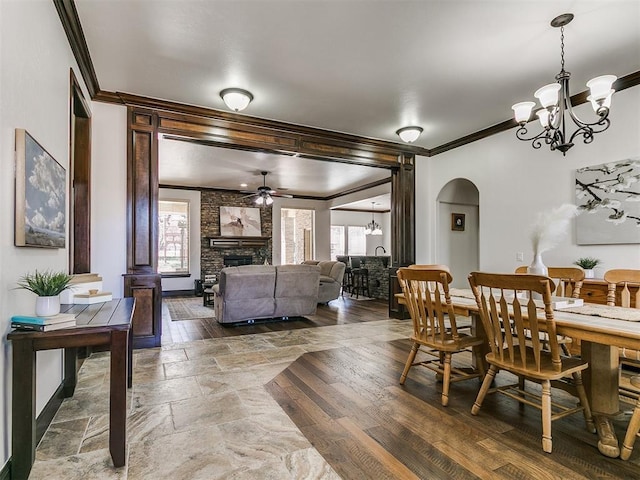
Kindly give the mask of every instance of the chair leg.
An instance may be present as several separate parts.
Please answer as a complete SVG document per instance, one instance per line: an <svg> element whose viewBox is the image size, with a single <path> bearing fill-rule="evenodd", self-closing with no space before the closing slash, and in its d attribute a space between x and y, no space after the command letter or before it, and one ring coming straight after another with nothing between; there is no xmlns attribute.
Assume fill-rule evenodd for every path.
<svg viewBox="0 0 640 480"><path fill-rule="evenodd" d="M410 352L402 374L400 378L400 385L404 384L409 371L415 359L417 353L420 347L420 343L414 342L412 348Z"/></svg>
<svg viewBox="0 0 640 480"><path fill-rule="evenodd" d="M451 359L452 355L449 351L444 354L443 368L444 366L443 380L443 384L441 402L443 406L447 406L449 401L448 394L450 385L451 371Z"/></svg>
<svg viewBox="0 0 640 480"><path fill-rule="evenodd" d="M637 435L640 430L640 397L637 402L626 433L620 455L621 460L628 460L632 452L635 440Z"/></svg>
<svg viewBox="0 0 640 480"><path fill-rule="evenodd" d="M494 380L496 375L499 370L495 365L491 365L488 372L485 376L481 387L475 402L472 408L471 412L473 415L477 415L481 407L483 401L491 385Z"/></svg>
<svg viewBox="0 0 640 480"><path fill-rule="evenodd" d="M596 433L596 429L591 410L590 406L583 383L582 378L581 372L574 372L573 375L573 379L581 405L583 408L583 412L588 431L592 433Z"/></svg>
<svg viewBox="0 0 640 480"><path fill-rule="evenodd" d="M542 442L543 450L547 453L552 453L551 418L551 388L549 380L544 380L541 385L542 389Z"/></svg>

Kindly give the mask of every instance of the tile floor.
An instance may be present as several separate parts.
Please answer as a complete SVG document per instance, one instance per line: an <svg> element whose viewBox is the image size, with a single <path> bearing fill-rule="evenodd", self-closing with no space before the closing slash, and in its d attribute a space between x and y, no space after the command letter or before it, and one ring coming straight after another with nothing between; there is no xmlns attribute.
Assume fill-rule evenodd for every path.
<svg viewBox="0 0 640 480"><path fill-rule="evenodd" d="M79 373L79 383L74 397L65 400L38 447L30 479L100 480L115 479L277 479L335 479L340 478L318 453L266 391L263 386L304 352L409 337L410 322L389 319L362 323L202 340L134 352L134 384L129 392L128 443L128 461L125 467L113 469L108 451L108 353L95 354L85 361Z"/></svg>

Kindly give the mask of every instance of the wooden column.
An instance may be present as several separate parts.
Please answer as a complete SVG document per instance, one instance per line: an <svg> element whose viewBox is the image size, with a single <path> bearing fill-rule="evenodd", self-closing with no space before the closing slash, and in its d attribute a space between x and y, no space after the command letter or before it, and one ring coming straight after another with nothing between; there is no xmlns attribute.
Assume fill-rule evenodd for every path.
<svg viewBox="0 0 640 480"><path fill-rule="evenodd" d="M405 266L415 263L415 171L414 167L415 155L403 153L399 157L400 168L393 170L392 175L391 210L391 243L392 263L394 267Z"/></svg>
<svg viewBox="0 0 640 480"><path fill-rule="evenodd" d="M158 217L158 119L156 113L147 109L128 107L128 124L127 137L128 143L127 162L127 273L124 277L124 296L136 298L136 306L132 324L134 348L158 347L161 343L161 278L157 271Z"/></svg>

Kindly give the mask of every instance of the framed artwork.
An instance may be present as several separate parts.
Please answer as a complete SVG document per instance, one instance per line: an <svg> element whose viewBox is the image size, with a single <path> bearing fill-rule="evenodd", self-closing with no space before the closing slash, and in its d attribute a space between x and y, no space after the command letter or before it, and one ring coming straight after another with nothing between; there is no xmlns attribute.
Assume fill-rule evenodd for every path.
<svg viewBox="0 0 640 480"><path fill-rule="evenodd" d="M459 213L452 213L451 222L451 230L458 231L464 231L465 229L465 214Z"/></svg>
<svg viewBox="0 0 640 480"><path fill-rule="evenodd" d="M576 237L578 245L613 244L640 244L640 157L586 167L576 170L575 182L576 204L579 208L580 214L576 219Z"/></svg>
<svg viewBox="0 0 640 480"><path fill-rule="evenodd" d="M54 248L66 248L66 171L25 129L16 129L15 225L15 246Z"/></svg>
<svg viewBox="0 0 640 480"><path fill-rule="evenodd" d="M240 207L220 206L220 235L237 237L242 236L261 236L261 227L260 208Z"/></svg>

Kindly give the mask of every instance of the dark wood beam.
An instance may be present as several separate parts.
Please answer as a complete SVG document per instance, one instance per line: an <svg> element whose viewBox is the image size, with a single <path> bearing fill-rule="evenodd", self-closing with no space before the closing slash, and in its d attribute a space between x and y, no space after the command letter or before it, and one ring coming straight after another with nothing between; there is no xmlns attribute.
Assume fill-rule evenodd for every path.
<svg viewBox="0 0 640 480"><path fill-rule="evenodd" d="M74 0L52 0L55 6L67 37L68 41L78 65L81 74L90 96L93 99L100 91L99 83L95 72L80 22Z"/></svg>

